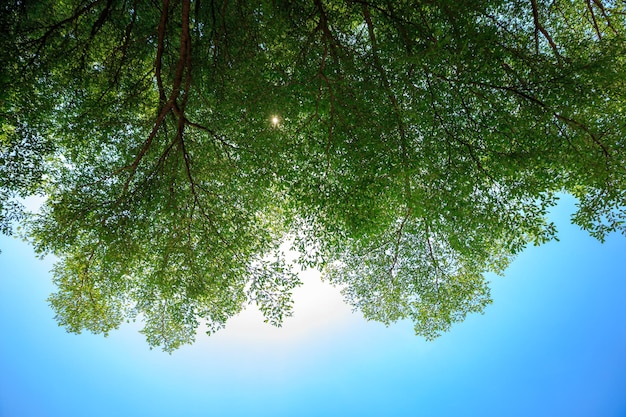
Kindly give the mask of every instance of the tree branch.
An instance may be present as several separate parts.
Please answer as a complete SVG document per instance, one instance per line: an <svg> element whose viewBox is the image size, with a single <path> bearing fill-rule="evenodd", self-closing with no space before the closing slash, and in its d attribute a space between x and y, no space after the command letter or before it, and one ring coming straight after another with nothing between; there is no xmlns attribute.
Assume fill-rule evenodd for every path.
<svg viewBox="0 0 626 417"><path fill-rule="evenodd" d="M411 207L408 207L407 211L396 233L397 237L395 244L394 251L394 255L391 267L390 266L389 272L392 278L394 278L394 271L397 265L398 260L399 256L400 245L403 234L403 230L412 212Z"/></svg>
<svg viewBox="0 0 626 417"><path fill-rule="evenodd" d="M537 54L539 54L539 46L538 36L537 34L539 30L542 34L548 42L557 57L560 57L557 46L552 38L545 28L540 22L537 1L535 0L531 0L532 9L535 28L535 32L536 50Z"/></svg>

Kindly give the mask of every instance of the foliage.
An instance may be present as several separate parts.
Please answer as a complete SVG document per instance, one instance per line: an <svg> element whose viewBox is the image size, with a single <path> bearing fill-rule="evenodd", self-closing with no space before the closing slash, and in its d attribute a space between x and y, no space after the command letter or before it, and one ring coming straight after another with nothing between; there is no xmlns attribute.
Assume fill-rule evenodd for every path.
<svg viewBox="0 0 626 417"><path fill-rule="evenodd" d="M281 1L133 0L15 0L2 6L0 129L0 226L5 233L22 216L13 197L38 193L48 196L43 211L22 222L37 251L61 258L53 274L58 291L49 298L60 324L75 333L84 329L105 334L130 318L144 320L147 342L170 351L193 340L200 322L217 331L248 302L257 303L269 322L279 325L291 308L290 292L300 281L281 251L287 241L300 251L299 265L320 267L327 280L342 287L345 299L368 318L387 323L412 318L417 333L431 339L490 302L486 271L502 273L511 259L529 243L540 244L554 238L557 231L544 217L559 191L574 193L581 203L573 220L601 240L609 231L625 231L625 27L625 5L608 0L570 1L511 0L418 2L345 0Z"/></svg>

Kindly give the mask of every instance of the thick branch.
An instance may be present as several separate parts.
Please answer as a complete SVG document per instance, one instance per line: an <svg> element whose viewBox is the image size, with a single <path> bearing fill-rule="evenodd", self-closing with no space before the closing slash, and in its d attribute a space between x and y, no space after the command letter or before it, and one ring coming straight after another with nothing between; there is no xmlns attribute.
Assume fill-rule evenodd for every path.
<svg viewBox="0 0 626 417"><path fill-rule="evenodd" d="M601 13L605 20L608 27L612 29L612 30L617 36L618 32L612 24L606 12L606 10L603 5L601 0L593 0L594 4L600 9Z"/></svg>
<svg viewBox="0 0 626 417"><path fill-rule="evenodd" d="M166 26L168 18L169 0L163 0L163 8L162 8L160 20L158 28L158 34L157 53L155 63L155 70L157 85L159 91L159 95L162 102L166 102L166 97L163 84L161 72L162 72L162 60L164 49L164 43Z"/></svg>
<svg viewBox="0 0 626 417"><path fill-rule="evenodd" d="M184 108L188 95L188 91L190 83L191 44L189 30L189 22L190 0L184 0L182 7L182 29L179 56L171 92L169 98L160 111L150 134L144 143L142 148L135 158L132 164L118 171L129 169L131 172L124 186L123 193L127 191L130 183L135 174L140 162L148 151L167 114L174 110L180 113L177 131L177 137L182 137L184 126ZM163 51L164 37L165 28L167 21L167 9L169 4L169 0L164 0L164 8L161 15L161 22L159 26L159 44L157 48L156 70L157 82L161 97L164 98L164 92L161 75L161 63ZM180 94L183 76L186 67L187 69L187 79L185 87L185 94L183 100L182 108L178 109L177 100Z"/></svg>
<svg viewBox="0 0 626 417"><path fill-rule="evenodd" d="M539 48L537 32L541 32L542 34L548 42L557 57L560 57L556 44L550 35L545 28L540 22L537 1L535 0L531 0L532 9L535 28L536 52L539 53Z"/></svg>
<svg viewBox="0 0 626 417"><path fill-rule="evenodd" d="M591 16L594 28L594 29L599 40L603 39L602 38L601 34L595 15L592 4L591 5L591 0L587 0L586 4Z"/></svg>

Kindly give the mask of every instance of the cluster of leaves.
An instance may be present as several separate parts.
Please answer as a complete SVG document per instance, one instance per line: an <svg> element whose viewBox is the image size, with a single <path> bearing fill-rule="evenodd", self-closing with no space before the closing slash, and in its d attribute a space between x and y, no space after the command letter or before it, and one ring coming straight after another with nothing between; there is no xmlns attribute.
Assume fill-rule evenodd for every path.
<svg viewBox="0 0 626 417"><path fill-rule="evenodd" d="M41 213L27 219L27 235L38 251L60 257L53 278L59 290L49 298L60 323L70 331L108 332L129 319L143 319L148 342L170 351L192 341L201 322L214 332L249 302L256 302L270 323L279 324L291 309L291 290L300 283L280 249L289 240L300 253L298 264L320 268L330 282L342 286L345 299L368 318L385 322L412 318L417 333L431 339L470 313L481 312L490 301L485 272L503 272L511 258L529 243L540 244L555 237L556 230L544 217L558 192L569 191L580 199L580 209L573 220L599 238L625 227L624 81L626 77L625 6L619 2L514 0L417 2L398 0L371 2L361 0L263 1L164 0L160 3L122 0L13 1L2 8L2 61L0 109L0 226L6 232L19 211L12 208L11 197L42 193L49 198Z"/></svg>
<svg viewBox="0 0 626 417"><path fill-rule="evenodd" d="M30 195L36 194L44 174L43 164L47 155L51 150L51 144L45 134L45 120L38 115L38 109L44 110L45 103L41 101L36 86L22 77L19 71L20 52L12 38L16 25L17 9L10 4L4 4L0 6L0 87L0 233L11 234L15 224L24 218L24 212L21 200Z"/></svg>

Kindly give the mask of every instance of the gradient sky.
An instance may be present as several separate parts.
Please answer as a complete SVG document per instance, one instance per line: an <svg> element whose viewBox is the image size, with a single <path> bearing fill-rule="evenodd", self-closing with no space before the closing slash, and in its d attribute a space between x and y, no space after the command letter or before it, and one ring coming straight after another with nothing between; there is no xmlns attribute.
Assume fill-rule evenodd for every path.
<svg viewBox="0 0 626 417"><path fill-rule="evenodd" d="M72 335L57 326L45 299L53 290L49 271L54 260L37 260L28 246L13 238L0 237L0 376L0 417L199 416L425 416L536 417L547 416L626 417L626 237L612 234L603 245L568 223L574 206L572 198L564 198L551 216L559 228L561 241L526 249L507 270L506 277L491 276L493 303L484 314L472 316L432 343L413 335L412 325L405 321L388 327L364 320L342 303L336 290L320 283L315 273L306 273L304 286L296 292L295 315L280 330L264 324L256 312L247 311L214 336L199 335L196 343L170 354L149 349L135 323L126 326L106 337L88 334Z"/></svg>

